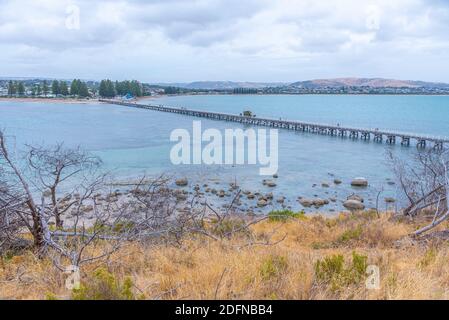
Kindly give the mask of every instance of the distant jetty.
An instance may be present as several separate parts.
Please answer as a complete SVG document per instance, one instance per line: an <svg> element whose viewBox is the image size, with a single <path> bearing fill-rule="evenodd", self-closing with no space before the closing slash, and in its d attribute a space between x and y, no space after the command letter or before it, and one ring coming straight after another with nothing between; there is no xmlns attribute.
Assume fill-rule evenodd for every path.
<svg viewBox="0 0 449 320"><path fill-rule="evenodd" d="M136 102L129 102L117 100L112 100L100 99L99 101L105 103L150 110L204 118L231 122L291 130L340 137L347 137L356 140L358 139L367 141L371 140L378 143L384 142L391 145L399 143L403 146L409 146L413 144L420 148L425 148L429 146L439 150L443 149L445 144L449 144L449 138L411 133L387 130L360 128L307 122L255 117L214 112L159 105L145 104L140 104Z"/></svg>

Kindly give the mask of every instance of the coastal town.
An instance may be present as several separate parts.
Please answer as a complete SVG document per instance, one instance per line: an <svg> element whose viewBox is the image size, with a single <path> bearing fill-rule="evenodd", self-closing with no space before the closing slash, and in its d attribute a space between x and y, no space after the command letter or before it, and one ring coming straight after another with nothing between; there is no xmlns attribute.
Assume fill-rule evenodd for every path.
<svg viewBox="0 0 449 320"><path fill-rule="evenodd" d="M207 81L192 83L158 84L144 83L136 80L128 81L95 80L65 79L48 79L38 78L32 79L10 78L0 78L0 97L43 98L69 97L86 98L112 97L120 95L124 96L129 94L135 97L148 96L188 94L217 94L240 95L273 95L282 94L286 95L317 94L346 95L449 95L449 84L440 83L412 82L378 79L367 79L370 80L382 80L375 82L363 82L359 79L358 83L328 80L303 81L289 84L281 83L244 83L224 81Z"/></svg>

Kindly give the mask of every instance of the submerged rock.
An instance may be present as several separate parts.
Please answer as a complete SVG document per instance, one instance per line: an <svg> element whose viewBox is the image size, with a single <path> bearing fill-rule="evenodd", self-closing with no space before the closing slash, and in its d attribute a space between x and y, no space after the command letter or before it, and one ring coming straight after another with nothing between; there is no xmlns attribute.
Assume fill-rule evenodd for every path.
<svg viewBox="0 0 449 320"><path fill-rule="evenodd" d="M299 202L302 206L306 207L310 207L312 206L314 201L313 199L301 198L300 200L299 198Z"/></svg>
<svg viewBox="0 0 449 320"><path fill-rule="evenodd" d="M263 184L269 187L276 187L277 185L274 181L270 180L264 180Z"/></svg>
<svg viewBox="0 0 449 320"><path fill-rule="evenodd" d="M356 178L352 180L351 184L352 186L361 187L367 187L368 185L368 180L365 178L358 177L360 178Z"/></svg>
<svg viewBox="0 0 449 320"><path fill-rule="evenodd" d="M285 197L282 196L280 197L276 200L277 203L281 203L281 204L285 202Z"/></svg>
<svg viewBox="0 0 449 320"><path fill-rule="evenodd" d="M266 200L262 199L263 200L259 200L257 203L258 208L259 207L264 207L268 205L266 204L268 204Z"/></svg>
<svg viewBox="0 0 449 320"><path fill-rule="evenodd" d="M329 200L320 198L312 199L303 198L299 200L300 204L305 207L309 207L314 206L318 208L325 205L329 204Z"/></svg>
<svg viewBox="0 0 449 320"><path fill-rule="evenodd" d="M184 194L181 193L176 195L176 199L179 201L183 201L187 200L187 196Z"/></svg>
<svg viewBox="0 0 449 320"><path fill-rule="evenodd" d="M338 185L342 183L343 182L339 179L334 179L333 183L334 181L334 184Z"/></svg>
<svg viewBox="0 0 449 320"><path fill-rule="evenodd" d="M187 186L188 184L188 180L185 178L180 178L182 179L177 179L175 182L176 185L179 186Z"/></svg>
<svg viewBox="0 0 449 320"><path fill-rule="evenodd" d="M355 200L348 200L343 203L343 205L344 207L350 210L354 210L352 211L359 210L363 210L365 207L363 203L359 201Z"/></svg>
<svg viewBox="0 0 449 320"><path fill-rule="evenodd" d="M363 197L362 197L358 195L354 194L349 196L348 195L347 200L353 200L358 201L362 203L364 203L364 201Z"/></svg>
<svg viewBox="0 0 449 320"><path fill-rule="evenodd" d="M386 197L385 200L386 203L395 203L396 201L394 198L390 197Z"/></svg>
<svg viewBox="0 0 449 320"><path fill-rule="evenodd" d="M325 199L318 198L314 200L313 203L314 206L319 207L329 204L329 200Z"/></svg>

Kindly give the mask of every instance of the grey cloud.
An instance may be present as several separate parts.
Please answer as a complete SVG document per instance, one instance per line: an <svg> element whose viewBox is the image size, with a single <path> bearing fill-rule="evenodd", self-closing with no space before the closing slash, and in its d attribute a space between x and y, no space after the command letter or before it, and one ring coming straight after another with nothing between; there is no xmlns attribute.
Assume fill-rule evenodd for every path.
<svg viewBox="0 0 449 320"><path fill-rule="evenodd" d="M234 75L256 75L266 79L235 79L240 80L297 80L297 70L313 73L326 61L326 70L319 73L369 73L372 64L378 66L376 70L414 72L401 66L425 64L429 73L439 77L449 67L441 66L441 61L449 57L446 49L449 45L449 1L429 0L381 0L373 1L341 0L337 2L333 0L314 1L310 0L154 0L119 0L115 1L61 0L36 1L32 0L0 0L0 48L3 52L0 61L0 70L38 71L38 67L51 64L49 68L40 67L43 73L61 70L78 72L87 61L96 61L85 72L126 76L128 72L151 77L167 77L163 80L184 80L188 77L200 78L212 75L223 79L231 69ZM65 29L66 7L70 4L77 4L81 11L81 30L69 30ZM379 9L379 18L374 28L368 27L366 7L374 3ZM273 79L273 72L292 79Z"/></svg>

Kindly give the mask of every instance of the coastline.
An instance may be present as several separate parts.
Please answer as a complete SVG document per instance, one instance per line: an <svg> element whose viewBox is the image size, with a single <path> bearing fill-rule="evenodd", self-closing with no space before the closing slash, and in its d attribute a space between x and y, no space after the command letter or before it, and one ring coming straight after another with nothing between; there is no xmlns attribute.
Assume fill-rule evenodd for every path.
<svg viewBox="0 0 449 320"><path fill-rule="evenodd" d="M44 103L52 103L75 104L100 104L99 98L82 99L72 98L39 98L33 97L35 98L29 97L0 97L0 102L21 102ZM148 99L155 99L159 97L151 96L145 96L141 97L137 97L134 101L140 101Z"/></svg>
<svg viewBox="0 0 449 320"><path fill-rule="evenodd" d="M336 94L332 93L326 94L327 93L319 94L315 93L297 94L281 93L283 94L231 94L222 92L224 93L190 93L172 94L153 96L144 96L133 99L135 101L150 100L154 100L165 97L175 97L198 96L238 96L236 97L245 96L423 96L448 97L449 94L359 94L361 93L353 94ZM39 102L54 103L81 104L100 104L99 98L82 99L74 98L48 98L38 97L40 98L32 97L10 97L0 96L0 102L31 102L35 103Z"/></svg>
<svg viewBox="0 0 449 320"><path fill-rule="evenodd" d="M77 104L92 104L101 103L96 99L86 99L64 98L26 98L0 97L0 102L22 102L43 103L56 103Z"/></svg>

